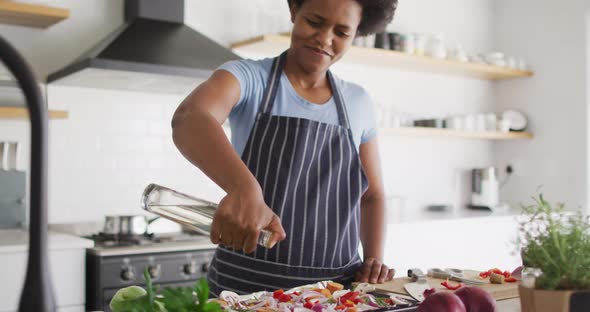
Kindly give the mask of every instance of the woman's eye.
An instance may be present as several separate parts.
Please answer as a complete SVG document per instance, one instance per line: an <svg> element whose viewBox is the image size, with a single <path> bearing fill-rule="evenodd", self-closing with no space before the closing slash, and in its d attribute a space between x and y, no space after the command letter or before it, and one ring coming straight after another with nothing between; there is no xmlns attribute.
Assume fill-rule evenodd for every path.
<svg viewBox="0 0 590 312"><path fill-rule="evenodd" d="M340 31L337 31L336 34L340 37L348 37L349 35L348 33Z"/></svg>
<svg viewBox="0 0 590 312"><path fill-rule="evenodd" d="M320 25L320 23L309 19L307 19L308 24L309 24L313 27L319 27Z"/></svg>

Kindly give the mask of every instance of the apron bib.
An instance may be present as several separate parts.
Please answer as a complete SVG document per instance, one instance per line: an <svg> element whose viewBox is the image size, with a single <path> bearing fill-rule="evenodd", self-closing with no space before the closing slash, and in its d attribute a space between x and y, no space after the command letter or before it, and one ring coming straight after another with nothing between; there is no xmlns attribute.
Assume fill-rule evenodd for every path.
<svg viewBox="0 0 590 312"><path fill-rule="evenodd" d="M360 242L360 198L367 188L368 183L362 167L359 155L355 147L346 109L340 92L331 73L327 73L338 113L339 126L301 118L271 115L272 109L286 58L286 52L274 60L265 93L243 154L242 159L260 184L263 190L265 202L280 218L288 237L271 249L258 246L256 251L250 255L220 245L212 260L208 276L212 294L217 296L223 289L243 294L264 290L287 289L324 280L332 280L347 284L351 283L357 270L362 263L357 250Z"/></svg>

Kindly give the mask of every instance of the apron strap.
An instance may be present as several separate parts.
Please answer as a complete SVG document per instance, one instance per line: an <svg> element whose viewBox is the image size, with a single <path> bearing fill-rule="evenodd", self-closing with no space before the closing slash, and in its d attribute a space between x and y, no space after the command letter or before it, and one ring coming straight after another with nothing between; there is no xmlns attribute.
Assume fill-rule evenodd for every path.
<svg viewBox="0 0 590 312"><path fill-rule="evenodd" d="M278 88L280 84L280 80L283 67L286 60L286 56L287 50L280 55L280 56L275 58L272 65L271 71L269 76L262 103L259 107L259 114L264 113L269 114L271 113L274 101Z"/></svg>
<svg viewBox="0 0 590 312"><path fill-rule="evenodd" d="M280 82L282 71L286 62L287 50L274 59L262 102L259 108L259 114L269 114L270 116L273 107L275 98ZM345 106L341 92L336 83L332 73L328 70L327 75L332 91L339 119L340 125L346 129L350 128L347 110Z"/></svg>
<svg viewBox="0 0 590 312"><path fill-rule="evenodd" d="M328 71L327 75L331 86L338 114L340 125L348 130L350 128L347 110L343 100L343 98L339 88L338 87L331 71Z"/></svg>

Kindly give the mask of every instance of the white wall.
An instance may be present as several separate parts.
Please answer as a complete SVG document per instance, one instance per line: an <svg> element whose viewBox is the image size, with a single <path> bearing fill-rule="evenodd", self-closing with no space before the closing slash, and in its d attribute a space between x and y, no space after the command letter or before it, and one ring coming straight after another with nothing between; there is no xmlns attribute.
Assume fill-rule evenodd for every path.
<svg viewBox="0 0 590 312"><path fill-rule="evenodd" d="M154 181L181 188L185 191L215 199L222 195L219 189L207 184L207 180L183 160L171 145L168 125L172 111L183 96L148 95L128 92L49 86L49 102L52 107L66 107L70 113L70 119L51 121L50 221L54 223L99 220L107 213L139 213L137 203L143 184ZM469 168L492 164L492 143L481 141L392 137L381 139L384 178L388 195L405 197L411 209L421 209L424 205L434 203L449 203L459 207L465 204L469 181L466 173ZM362 84L370 91L379 107L387 107L416 116L441 116L494 110L493 82L392 70L358 68L340 65L334 70L345 78ZM42 30L0 25L0 32L18 47L31 62L41 78L63 66L106 34L122 23L122 1L87 0L83 2L72 0L54 0L49 3L72 9L71 18L47 30ZM492 46L492 17L490 0L468 0L438 1L414 0L401 2L391 30L433 33L443 32L449 43L461 43L468 52L488 52ZM286 1L268 0L245 1L237 0L211 1L187 1L187 24L225 44L264 33L288 30L290 26ZM27 137L25 121L0 121L0 139Z"/></svg>
<svg viewBox="0 0 590 312"><path fill-rule="evenodd" d="M530 131L534 133L535 139L530 141L497 143L494 148L497 164L502 167L509 163L515 165L515 175L502 191L502 196L513 203L521 202L536 194L539 187L549 200L564 201L570 208L587 207L588 179L588 139L587 124L588 120L586 90L587 85L586 60L586 13L590 5L585 0L571 0L560 2L559 10L555 10L555 3L550 1L523 0L519 1L499 0L494 2L496 22L495 43L498 49L524 57L534 69L536 75L530 79L501 82L496 85L497 109L517 108L529 116Z"/></svg>

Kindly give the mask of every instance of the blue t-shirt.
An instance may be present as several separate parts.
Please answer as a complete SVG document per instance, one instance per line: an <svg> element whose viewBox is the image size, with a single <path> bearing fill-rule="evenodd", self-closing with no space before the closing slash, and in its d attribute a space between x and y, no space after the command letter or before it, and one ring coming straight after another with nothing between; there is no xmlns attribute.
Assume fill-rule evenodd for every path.
<svg viewBox="0 0 590 312"><path fill-rule="evenodd" d="M239 100L230 113L229 118L231 130L231 141L237 153L241 155L246 145L263 97L274 58L267 58L260 60L241 60L231 61L221 65L218 69L227 71L235 76L239 82L241 90ZM298 95L283 70L281 77L280 87L277 91L271 115L286 116L308 119L326 123L338 125L339 121L335 102L332 96L328 102L321 104L315 104L306 100ZM375 117L373 112L372 101L367 92L360 86L334 77L343 97L346 106L356 148L359 152L359 146L376 136L377 132Z"/></svg>

